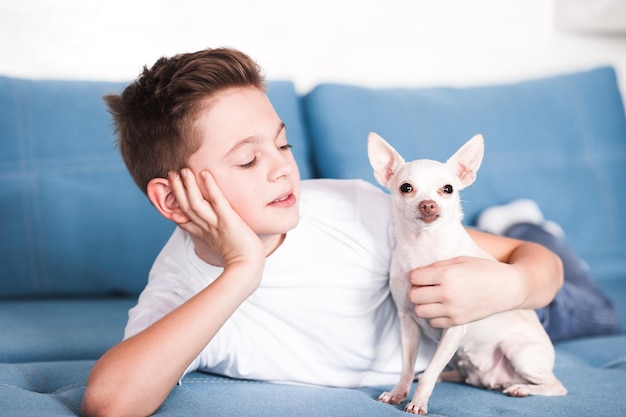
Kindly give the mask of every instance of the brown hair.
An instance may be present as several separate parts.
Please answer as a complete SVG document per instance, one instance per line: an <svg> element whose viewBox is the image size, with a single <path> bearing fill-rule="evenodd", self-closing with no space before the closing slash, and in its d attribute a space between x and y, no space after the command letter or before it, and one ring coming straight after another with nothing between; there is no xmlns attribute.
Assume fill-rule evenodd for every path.
<svg viewBox="0 0 626 417"><path fill-rule="evenodd" d="M140 189L146 194L147 184L155 177L165 178L170 170L179 170L186 166L188 158L202 145L199 136L193 129L193 122L206 100L219 92L232 87L254 87L265 91L265 82L259 66L247 55L234 49L220 48L160 58L150 69L144 67L142 74L119 94L104 95L104 99L113 118L117 135L117 144L129 172Z"/></svg>

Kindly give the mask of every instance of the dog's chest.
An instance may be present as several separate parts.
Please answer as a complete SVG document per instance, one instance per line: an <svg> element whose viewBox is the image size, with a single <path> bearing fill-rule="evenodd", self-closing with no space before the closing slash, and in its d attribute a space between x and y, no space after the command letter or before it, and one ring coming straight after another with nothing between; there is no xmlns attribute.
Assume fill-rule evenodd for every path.
<svg viewBox="0 0 626 417"><path fill-rule="evenodd" d="M396 246L393 252L392 257L397 266L406 272L416 268L426 266L436 262L452 258L463 255L470 255L481 256L482 254L477 253L475 245L463 229L458 233L423 233L416 235L398 233Z"/></svg>
<svg viewBox="0 0 626 417"><path fill-rule="evenodd" d="M413 269L430 265L436 262L464 255L475 256L488 256L482 250L478 248L462 226L457 229L449 229L447 233L436 233L412 235L398 231L396 246L392 254L390 277L390 288L399 311L402 313L411 315L423 331L430 339L437 341L441 338L441 329L432 328L427 320L419 318L415 314L413 304L409 301L407 296L410 288L409 273Z"/></svg>

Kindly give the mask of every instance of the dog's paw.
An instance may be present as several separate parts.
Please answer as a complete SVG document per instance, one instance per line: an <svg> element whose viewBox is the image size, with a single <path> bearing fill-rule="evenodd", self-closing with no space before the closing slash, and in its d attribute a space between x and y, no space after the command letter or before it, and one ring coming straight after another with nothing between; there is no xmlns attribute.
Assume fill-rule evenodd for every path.
<svg viewBox="0 0 626 417"><path fill-rule="evenodd" d="M520 384L516 384L506 388L503 392L503 393L512 397L525 397L529 395L530 395L529 387L528 385Z"/></svg>
<svg viewBox="0 0 626 417"><path fill-rule="evenodd" d="M378 397L378 401L381 402L389 404L400 404L408 396L408 392L402 393L396 393L393 391L391 392L384 392Z"/></svg>
<svg viewBox="0 0 626 417"><path fill-rule="evenodd" d="M561 396L567 394L567 390L555 377L552 381L541 384L519 384L513 385L505 389L502 393L515 397L523 397L531 395L550 396Z"/></svg>
<svg viewBox="0 0 626 417"><path fill-rule="evenodd" d="M427 413L427 406L426 404L420 405L412 401L410 402L409 402L405 408L405 412L413 414L424 415L428 414Z"/></svg>

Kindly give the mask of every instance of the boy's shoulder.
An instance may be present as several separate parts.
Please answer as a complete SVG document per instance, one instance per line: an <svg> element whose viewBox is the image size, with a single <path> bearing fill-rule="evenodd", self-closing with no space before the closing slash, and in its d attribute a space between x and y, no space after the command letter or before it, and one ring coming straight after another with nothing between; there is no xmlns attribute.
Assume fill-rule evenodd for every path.
<svg viewBox="0 0 626 417"><path fill-rule="evenodd" d="M343 197L350 198L356 195L362 194L385 195L385 192L371 183L360 179L310 179L301 181L301 189L304 195L316 194L317 197Z"/></svg>

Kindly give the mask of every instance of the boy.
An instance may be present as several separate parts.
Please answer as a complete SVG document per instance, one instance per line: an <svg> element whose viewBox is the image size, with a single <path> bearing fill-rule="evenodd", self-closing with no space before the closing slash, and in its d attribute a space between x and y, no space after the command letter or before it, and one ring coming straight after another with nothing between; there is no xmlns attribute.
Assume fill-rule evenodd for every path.
<svg viewBox="0 0 626 417"><path fill-rule="evenodd" d="M387 285L390 252L393 242L388 196L362 181L314 180L300 183L298 169L287 142L286 129L265 95L263 79L256 64L245 54L231 49L212 49L158 60L120 95L106 97L117 126L120 150L130 173L158 211L179 226L154 263L148 284L130 314L123 341L111 349L96 363L89 378L82 409L86 415L149 415L157 409L184 374L197 368L236 377L345 387L393 384L400 369L400 347L396 313ZM562 284L562 264L557 256L539 245L471 231L474 240L501 262L463 257L411 272L410 300L417 304L416 313L438 327L461 324L512 308L537 308L548 304ZM429 354L427 345L421 352L417 367L423 369Z"/></svg>

